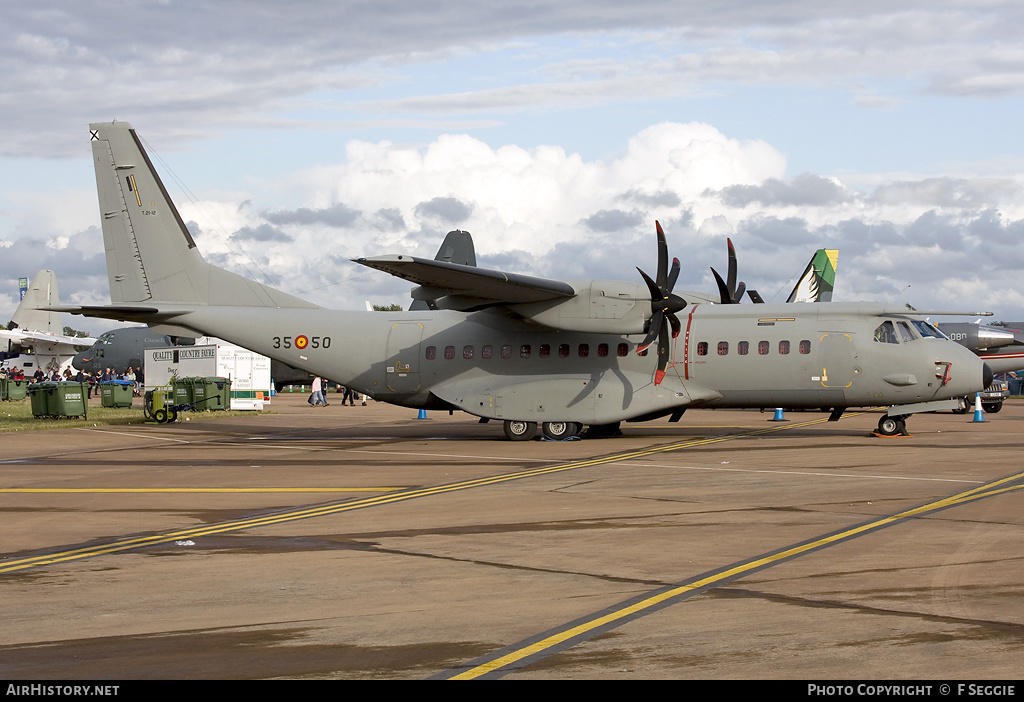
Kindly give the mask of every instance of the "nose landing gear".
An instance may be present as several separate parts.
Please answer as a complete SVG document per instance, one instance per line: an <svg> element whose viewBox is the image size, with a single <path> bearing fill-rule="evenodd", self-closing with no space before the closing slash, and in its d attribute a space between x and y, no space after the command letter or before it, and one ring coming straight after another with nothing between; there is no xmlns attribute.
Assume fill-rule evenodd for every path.
<svg viewBox="0 0 1024 702"><path fill-rule="evenodd" d="M909 436L906 429L906 416L895 416L883 415L878 422L878 427L876 432L878 435L887 437L900 435L903 436Z"/></svg>

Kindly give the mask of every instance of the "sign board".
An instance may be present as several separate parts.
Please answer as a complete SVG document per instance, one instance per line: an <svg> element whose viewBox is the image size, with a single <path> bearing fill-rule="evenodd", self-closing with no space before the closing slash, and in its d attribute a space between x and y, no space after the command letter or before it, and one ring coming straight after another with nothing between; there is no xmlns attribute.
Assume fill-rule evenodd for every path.
<svg viewBox="0 0 1024 702"><path fill-rule="evenodd" d="M223 377L232 379L230 409L263 409L263 405L270 402L270 358L236 346L225 344L212 344L182 347L173 347L145 350L145 390L170 384L172 378L201 377Z"/></svg>

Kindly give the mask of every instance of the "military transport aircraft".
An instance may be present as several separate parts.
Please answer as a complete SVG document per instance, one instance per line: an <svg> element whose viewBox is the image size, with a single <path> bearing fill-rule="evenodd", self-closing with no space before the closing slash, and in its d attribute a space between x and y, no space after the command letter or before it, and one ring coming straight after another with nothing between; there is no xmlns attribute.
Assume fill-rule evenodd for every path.
<svg viewBox="0 0 1024 702"><path fill-rule="evenodd" d="M47 372L68 368L77 346L92 345L97 340L90 337L73 337L64 335L60 312L45 309L60 304L56 276L53 270L40 270L33 277L25 294L13 316L11 330L0 329L0 339L7 339L7 351L0 353L0 365L5 368L20 368L30 375L40 368Z"/></svg>
<svg viewBox="0 0 1024 702"><path fill-rule="evenodd" d="M505 436L518 441L534 437L539 427L548 438L568 438L586 425L598 432L621 422L680 416L688 407L829 408L835 420L849 407L891 405L879 423L880 434L906 433L905 416L920 411L953 408L956 398L985 388L992 374L976 356L906 310L872 303L786 304L691 304L672 291L681 265L669 259L664 233L658 229L658 260L654 278L640 271L643 283L591 280L561 282L404 255L361 258L356 262L416 282L413 298L434 301L438 310L399 312L332 311L205 263L130 124L114 122L90 125L112 304L60 308L78 314L141 322L177 333L210 334L337 381L373 398L412 408L462 410L482 418L503 420Z"/></svg>

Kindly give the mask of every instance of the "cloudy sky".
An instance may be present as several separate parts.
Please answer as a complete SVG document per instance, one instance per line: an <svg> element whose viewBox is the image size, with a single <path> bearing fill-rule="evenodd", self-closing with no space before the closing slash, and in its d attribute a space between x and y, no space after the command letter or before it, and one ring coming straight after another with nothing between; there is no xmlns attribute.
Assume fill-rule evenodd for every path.
<svg viewBox="0 0 1024 702"><path fill-rule="evenodd" d="M654 219L660 220L683 267L677 289L715 290L709 266L724 270L728 236L740 252L740 278L767 300L782 300L816 247L840 249L836 299L908 302L920 309L991 310L998 319L1024 319L1024 4L998 0L721 2L578 0L547 2L270 0L44 0L5 7L0 42L0 317L6 323L17 304L17 278L47 267L57 271L63 302L102 303L108 300L87 124L127 120L137 129L207 259L330 307L361 309L364 301L408 304L408 284L348 262L356 256L403 252L432 258L445 232L458 227L473 233L480 265L546 277L639 279L634 267L655 268ZM68 324L97 334L111 323L69 317Z"/></svg>

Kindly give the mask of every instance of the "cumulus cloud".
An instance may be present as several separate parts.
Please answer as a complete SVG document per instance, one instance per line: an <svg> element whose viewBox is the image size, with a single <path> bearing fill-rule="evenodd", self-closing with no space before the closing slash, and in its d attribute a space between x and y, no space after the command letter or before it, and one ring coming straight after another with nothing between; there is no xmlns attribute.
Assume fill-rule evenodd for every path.
<svg viewBox="0 0 1024 702"><path fill-rule="evenodd" d="M836 300L875 299L924 307L984 307L1024 296L1019 271L1024 269L1024 197L1013 179L930 178L893 180L863 194L846 187L840 177L805 174L785 179L785 158L766 142L732 139L705 123L660 123L635 134L612 161L588 160L554 146L494 148L468 135L447 135L421 146L350 141L344 162L295 175L309 202L292 209L274 209L244 193L184 204L183 213L207 260L302 295L327 307L361 309L363 301L408 303L409 284L349 262L355 257L402 252L431 258L448 230L457 227L473 233L480 266L559 279L606 278L638 280L634 266L653 271L656 259L654 219L666 228L671 255L681 258L680 290L716 290L709 268L725 269L727 236L737 245L741 279L769 300L782 300L816 247L839 248L840 258ZM45 267L56 269L63 290L75 291L81 301L102 302L107 290L100 232L92 227L69 235L15 238L1 243L0 274L15 278ZM986 265L957 265L958 261L984 261Z"/></svg>

